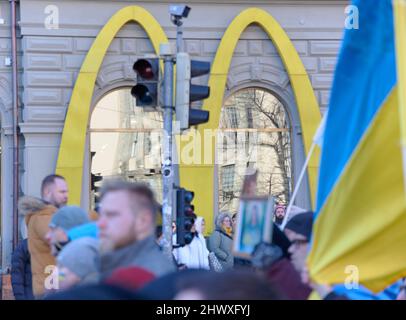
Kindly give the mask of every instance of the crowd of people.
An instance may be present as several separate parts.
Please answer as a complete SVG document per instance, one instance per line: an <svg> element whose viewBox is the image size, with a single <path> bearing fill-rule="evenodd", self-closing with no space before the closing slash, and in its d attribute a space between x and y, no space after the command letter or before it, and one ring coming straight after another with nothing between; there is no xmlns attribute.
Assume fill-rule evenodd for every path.
<svg viewBox="0 0 406 320"><path fill-rule="evenodd" d="M332 287L313 283L309 278L306 266L306 261L313 224L313 213L301 211L292 215L282 231L279 226L285 216L285 207L279 204L275 208L272 238L272 243L260 242L249 258L234 257L232 249L237 217L224 213L217 215L215 230L205 239L205 218L197 216L191 230L193 237L189 243L181 247L174 245L172 258L165 255L162 249L162 228L156 225L159 210L154 194L147 185L122 181L112 181L104 185L101 191L98 211L87 212L78 207L68 205L68 186L63 176L49 175L43 181L41 187L41 199L25 196L19 200L19 212L24 218L23 238L13 254L11 278L15 299L158 299L243 300L256 299L271 300L286 299L303 300L315 297L322 299L350 299L345 295L336 293ZM405 282L399 290L398 299L406 299ZM173 223L174 244L176 244L176 223Z"/></svg>

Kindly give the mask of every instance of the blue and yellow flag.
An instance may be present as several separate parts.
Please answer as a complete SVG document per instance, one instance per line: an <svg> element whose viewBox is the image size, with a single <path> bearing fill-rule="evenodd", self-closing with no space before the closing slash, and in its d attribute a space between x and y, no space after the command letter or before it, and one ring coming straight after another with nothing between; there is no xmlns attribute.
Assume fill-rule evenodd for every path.
<svg viewBox="0 0 406 320"><path fill-rule="evenodd" d="M406 119L399 116L401 107L399 98L406 88L400 87L397 80L396 47L397 42L406 40L400 37L395 41L395 28L397 33L401 30L399 19L395 19L394 9L402 8L393 5L391 0L359 0L354 2L359 11L359 29L346 30L334 80L323 143L320 168L316 211L311 250L308 259L309 275L318 283L338 284L357 280L374 292L378 292L406 274L406 208L405 187L403 179L401 137Z"/></svg>

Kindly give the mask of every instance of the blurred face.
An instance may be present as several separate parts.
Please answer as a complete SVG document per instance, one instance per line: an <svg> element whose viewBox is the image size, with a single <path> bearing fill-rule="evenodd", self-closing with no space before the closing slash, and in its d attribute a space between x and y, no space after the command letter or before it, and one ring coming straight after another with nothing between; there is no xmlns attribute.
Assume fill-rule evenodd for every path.
<svg viewBox="0 0 406 320"><path fill-rule="evenodd" d="M54 183L47 186L44 191L43 198L46 201L59 208L66 205L68 201L68 187L66 181L62 179L56 178L54 181Z"/></svg>
<svg viewBox="0 0 406 320"><path fill-rule="evenodd" d="M109 192L104 196L100 204L100 217L97 223L99 228L99 235L102 252L107 252L121 248L143 239L153 234L154 230L154 224L152 214L144 209L140 210L136 209L137 205L135 202L131 203L129 194L123 190Z"/></svg>
<svg viewBox="0 0 406 320"><path fill-rule="evenodd" d="M277 208L275 214L277 218L284 218L285 214L285 212L284 208L279 208L281 207Z"/></svg>
<svg viewBox="0 0 406 320"><path fill-rule="evenodd" d="M161 245L163 238L163 234L162 234L156 239L156 243L159 245Z"/></svg>
<svg viewBox="0 0 406 320"><path fill-rule="evenodd" d="M234 230L236 227L237 219L235 214L232 218L232 226Z"/></svg>
<svg viewBox="0 0 406 320"><path fill-rule="evenodd" d="M194 223L191 228L191 232L195 233L196 231L196 226Z"/></svg>
<svg viewBox="0 0 406 320"><path fill-rule="evenodd" d="M62 228L58 227L56 228L50 228L45 237L47 242L49 245L51 249L51 253L53 256L57 256L63 245L67 242L68 242L68 238L65 232Z"/></svg>
<svg viewBox="0 0 406 320"><path fill-rule="evenodd" d="M65 290L70 288L74 286L79 283L80 283L81 280L79 276L78 276L67 268L62 266L58 266L59 278L59 287L61 290Z"/></svg>
<svg viewBox="0 0 406 320"><path fill-rule="evenodd" d="M231 221L230 217L226 216L228 217L225 217L222 224L223 228L230 228L231 226Z"/></svg>
<svg viewBox="0 0 406 320"><path fill-rule="evenodd" d="M295 269L300 273L301 273L305 270L307 254L308 254L309 244L306 237L286 228L285 233L289 240L291 241L291 245L288 250L291 255L291 261Z"/></svg>

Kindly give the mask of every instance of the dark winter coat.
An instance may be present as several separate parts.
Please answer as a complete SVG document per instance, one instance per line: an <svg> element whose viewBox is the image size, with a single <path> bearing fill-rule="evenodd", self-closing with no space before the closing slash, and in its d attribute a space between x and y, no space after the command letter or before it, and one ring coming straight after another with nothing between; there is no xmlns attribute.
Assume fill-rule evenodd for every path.
<svg viewBox="0 0 406 320"><path fill-rule="evenodd" d="M30 300L34 299L32 287L32 275L31 270L30 255L28 249L28 240L26 239L21 241L15 250L12 255L11 276L11 280L13 292L14 296L16 300Z"/></svg>

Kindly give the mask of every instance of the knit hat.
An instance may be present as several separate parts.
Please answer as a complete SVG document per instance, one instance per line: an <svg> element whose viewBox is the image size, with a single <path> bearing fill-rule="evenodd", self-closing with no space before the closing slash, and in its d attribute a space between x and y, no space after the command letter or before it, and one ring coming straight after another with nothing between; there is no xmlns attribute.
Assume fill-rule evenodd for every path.
<svg viewBox="0 0 406 320"><path fill-rule="evenodd" d="M296 215L289 220L285 228L295 232L302 235L306 237L307 240L310 240L311 235L312 231L313 219L313 212L308 212L304 213L301 213Z"/></svg>
<svg viewBox="0 0 406 320"><path fill-rule="evenodd" d="M87 214L84 210L79 207L75 206L64 206L57 211L52 217L50 222L49 227L53 228L60 227L66 232L75 227L89 222L89 219Z"/></svg>
<svg viewBox="0 0 406 320"><path fill-rule="evenodd" d="M147 270L139 267L127 267L123 268L119 268L112 273L110 277L105 280L105 284L115 285L124 288L132 290L137 290L145 285L155 279L155 275Z"/></svg>
<svg viewBox="0 0 406 320"><path fill-rule="evenodd" d="M58 267L65 267L82 279L82 282L88 282L97 281L98 264L99 250L98 252L99 243L97 239L91 238L81 238L67 244L62 250L57 257Z"/></svg>

